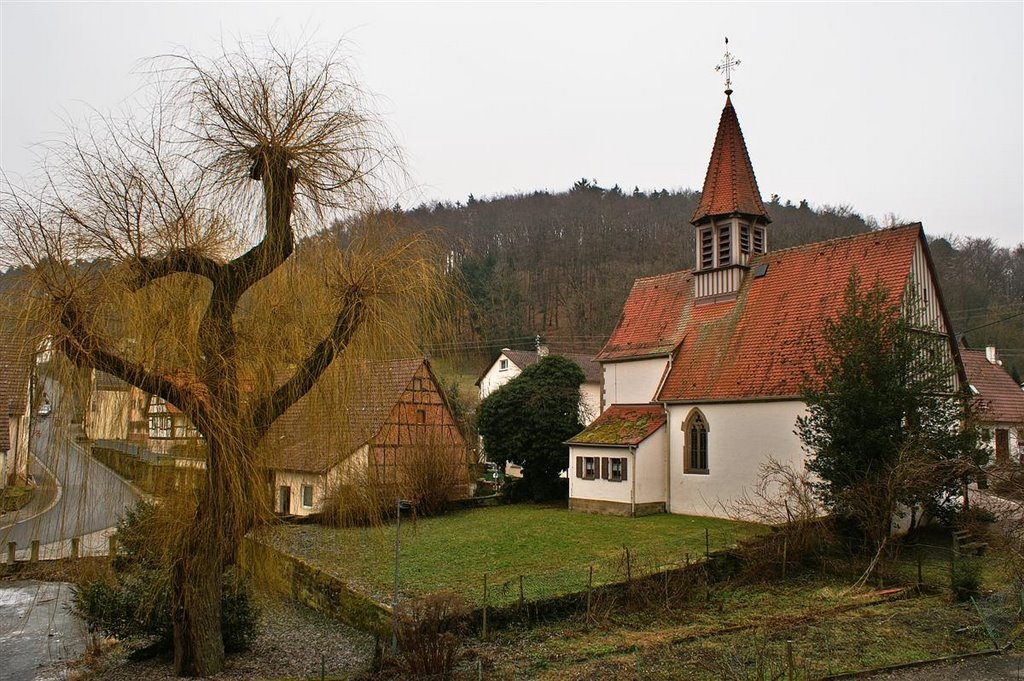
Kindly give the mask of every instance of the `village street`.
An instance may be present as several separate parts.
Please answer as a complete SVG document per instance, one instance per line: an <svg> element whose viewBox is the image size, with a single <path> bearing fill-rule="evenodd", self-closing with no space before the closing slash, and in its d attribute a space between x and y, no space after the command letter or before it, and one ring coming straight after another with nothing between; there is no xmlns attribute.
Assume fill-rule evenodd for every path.
<svg viewBox="0 0 1024 681"><path fill-rule="evenodd" d="M46 391L53 406L53 414L46 418L36 418L32 442L34 472L39 470L36 461L52 474L56 480L55 498L43 500L42 509L35 504L26 512L19 514L13 524L0 522L0 546L4 547L4 560L8 541L17 542L19 559L26 558L32 540L39 539L42 548L41 553L44 558L59 550L68 555L72 537L82 537L82 552L106 550L105 540L90 536L115 526L125 507L133 505L137 499L135 491L123 480L104 466L94 461L82 447L73 441L70 427L65 421L67 411L58 407L63 393L59 384L47 380Z"/></svg>

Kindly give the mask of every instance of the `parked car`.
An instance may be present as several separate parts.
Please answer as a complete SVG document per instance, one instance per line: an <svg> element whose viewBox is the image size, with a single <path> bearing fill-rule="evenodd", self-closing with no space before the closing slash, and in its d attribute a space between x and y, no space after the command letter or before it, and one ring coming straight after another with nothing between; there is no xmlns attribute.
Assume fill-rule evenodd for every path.
<svg viewBox="0 0 1024 681"><path fill-rule="evenodd" d="M50 402L44 402L40 407L37 412L38 416L44 418L50 415L52 408Z"/></svg>

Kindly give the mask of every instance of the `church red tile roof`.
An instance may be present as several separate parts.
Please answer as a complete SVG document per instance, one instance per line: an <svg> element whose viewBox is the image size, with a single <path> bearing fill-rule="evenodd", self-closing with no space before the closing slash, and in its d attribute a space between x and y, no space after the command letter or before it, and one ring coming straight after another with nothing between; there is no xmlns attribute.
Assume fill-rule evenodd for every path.
<svg viewBox="0 0 1024 681"><path fill-rule="evenodd" d="M569 440L568 444L577 445L636 446L665 424L666 420L663 408L658 405L614 405L605 410L600 416L583 431Z"/></svg>
<svg viewBox="0 0 1024 681"><path fill-rule="evenodd" d="M996 365L988 361L984 350L960 349L969 383L977 391L976 402L979 418L984 422L1019 423L1024 425L1024 393L1002 366Z"/></svg>
<svg viewBox="0 0 1024 681"><path fill-rule="evenodd" d="M915 246L924 237L921 225L915 224L781 250L757 256L746 273L736 300L704 305L695 304L690 270L637 280L624 308L620 322L597 359L603 361L634 359L673 352L672 367L657 398L661 401L710 401L797 397L805 372L812 372L823 321L838 314L850 272L855 268L867 287L877 279L899 299L907 283ZM764 276L755 276L760 264L768 266Z"/></svg>
<svg viewBox="0 0 1024 681"><path fill-rule="evenodd" d="M737 214L760 217L770 221L761 199L756 180L736 113L729 96L723 109L711 157L704 183L701 199L691 219L695 223L707 217Z"/></svg>

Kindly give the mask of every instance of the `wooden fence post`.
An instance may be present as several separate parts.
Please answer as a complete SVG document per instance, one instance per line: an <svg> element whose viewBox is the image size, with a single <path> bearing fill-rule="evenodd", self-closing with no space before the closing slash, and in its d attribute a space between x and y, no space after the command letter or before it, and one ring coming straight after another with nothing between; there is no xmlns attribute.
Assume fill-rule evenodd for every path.
<svg viewBox="0 0 1024 681"><path fill-rule="evenodd" d="M630 551L627 546L625 549L626 576L627 585L631 586L631 560Z"/></svg>
<svg viewBox="0 0 1024 681"><path fill-rule="evenodd" d="M782 556L782 579L785 579L786 573L787 564L788 544L788 537L784 537L784 542Z"/></svg>
<svg viewBox="0 0 1024 681"><path fill-rule="evenodd" d="M108 556L112 559L116 556L117 550L117 539L116 535L112 535L108 537Z"/></svg>
<svg viewBox="0 0 1024 681"><path fill-rule="evenodd" d="M709 558L710 554L710 550L709 529L705 527L705 549L706 547L705 554L706 558Z"/></svg>
<svg viewBox="0 0 1024 681"><path fill-rule="evenodd" d="M793 642L791 639L786 642L787 676L788 681L794 681L795 677L795 673L793 653Z"/></svg>
<svg viewBox="0 0 1024 681"><path fill-rule="evenodd" d="M73 537L71 540L71 559L78 559L80 556L80 537Z"/></svg>
<svg viewBox="0 0 1024 681"><path fill-rule="evenodd" d="M918 544L916 547L917 573L917 586L920 590L923 584L922 559L922 554L920 545Z"/></svg>
<svg viewBox="0 0 1024 681"><path fill-rule="evenodd" d="M7 545L8 547L8 556L7 561L8 565L12 565L16 562L16 558L17 544L15 541L8 541Z"/></svg>
<svg viewBox="0 0 1024 681"><path fill-rule="evenodd" d="M481 639L486 640L487 638L487 621L488 599L488 584L487 573L484 573L483 580L483 598L482 621Z"/></svg>
<svg viewBox="0 0 1024 681"><path fill-rule="evenodd" d="M524 596L524 579L523 575L519 575L519 607L521 611L524 606L525 601Z"/></svg>
<svg viewBox="0 0 1024 681"><path fill-rule="evenodd" d="M593 565L589 565L589 572L587 590L587 625L591 621L592 603L593 575Z"/></svg>
<svg viewBox="0 0 1024 681"><path fill-rule="evenodd" d="M30 562L35 563L39 561L40 547L40 540L36 539L31 540L30 557Z"/></svg>

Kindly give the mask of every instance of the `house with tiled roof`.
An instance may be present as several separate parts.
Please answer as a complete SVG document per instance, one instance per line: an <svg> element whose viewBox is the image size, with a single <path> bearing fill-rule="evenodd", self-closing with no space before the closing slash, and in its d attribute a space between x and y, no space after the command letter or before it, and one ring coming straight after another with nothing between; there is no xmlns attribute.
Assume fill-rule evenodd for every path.
<svg viewBox="0 0 1024 681"><path fill-rule="evenodd" d="M469 495L469 450L446 397L426 358L341 364L335 373L326 376L273 424L263 440L274 509L279 514L306 515L320 511L328 493L343 493L345 485L371 482L403 490L413 465L421 465L424 452L428 453L434 466L443 467L453 484L455 496Z"/></svg>
<svg viewBox="0 0 1024 681"><path fill-rule="evenodd" d="M990 450L990 463L1024 463L1024 391L1006 371L997 355L997 349L991 345L982 350L960 348L971 393L974 398L975 413L981 431L983 444Z"/></svg>
<svg viewBox="0 0 1024 681"><path fill-rule="evenodd" d="M477 380L476 385L479 390L479 399L482 400L520 374L527 367L538 362L542 358L550 353L546 345L538 343L536 350L515 350L504 348ZM595 361L592 355L586 354L557 352L553 353L571 360L577 364L583 371L585 379L580 389L581 397L581 422L589 425L601 412L601 392L602 370L601 365Z"/></svg>
<svg viewBox="0 0 1024 681"><path fill-rule="evenodd" d="M757 482L761 467L770 457L801 470L806 456L795 430L797 418L807 412L800 388L821 351L823 322L838 315L851 274L855 271L865 287L881 281L892 303L914 311L917 328L943 338L953 388L963 379L963 370L920 223L774 251L769 248L771 220L763 204L731 95L728 89L699 205L690 220L696 245L695 268L636 280L614 331L595 359L603 367L603 414L570 442L570 508L582 511L631 515L658 512L726 516Z"/></svg>
<svg viewBox="0 0 1024 681"><path fill-rule="evenodd" d="M28 477L29 438L31 425L31 402L30 393L33 356L30 343L17 330L17 322L5 318L0 325L0 409L4 410L0 418L0 489L8 484L24 484Z"/></svg>

